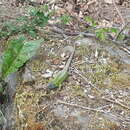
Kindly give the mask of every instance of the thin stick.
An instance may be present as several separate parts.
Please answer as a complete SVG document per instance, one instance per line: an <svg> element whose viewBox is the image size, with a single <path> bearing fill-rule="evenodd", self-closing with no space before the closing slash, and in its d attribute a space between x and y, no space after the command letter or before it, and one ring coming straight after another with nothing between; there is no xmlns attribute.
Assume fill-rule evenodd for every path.
<svg viewBox="0 0 130 130"><path fill-rule="evenodd" d="M100 110L105 108L112 107L112 104L107 105L96 108Z"/></svg>
<svg viewBox="0 0 130 130"><path fill-rule="evenodd" d="M98 109L88 107L80 106L82 105L68 103L60 100L59 101L58 99L57 104L62 104L67 105L73 107L84 109L88 111L99 112L103 114L107 115L113 118L115 119L113 120L117 120L123 122L128 123L130 122L126 122L124 118L120 117L116 117L118 116L112 114L112 113Z"/></svg>
<svg viewBox="0 0 130 130"><path fill-rule="evenodd" d="M127 27L128 23L124 25L123 25L120 31L119 32L116 36L114 40L116 41L121 33L123 32L126 27Z"/></svg>
<svg viewBox="0 0 130 130"><path fill-rule="evenodd" d="M125 25L125 21L122 15L121 14L121 13L118 8L115 2L115 0L112 0L114 6L116 10L122 21L123 25Z"/></svg>
<svg viewBox="0 0 130 130"><path fill-rule="evenodd" d="M52 26L50 23L51 29L52 31L56 33L62 34L63 35L64 33L64 37L65 35L70 36L77 36L81 34L82 35L86 37L95 38L96 40L96 38L95 34L82 32L68 32L64 31L61 29L55 26ZM115 40L119 37L120 33L124 30L121 30L117 35L114 40L108 39L107 40L111 41L111 42L116 44L117 46L118 44L119 49L121 49L125 52L130 55L130 50L129 49L122 45L121 44L123 41L120 42ZM63 40L65 40L69 38L70 37L66 37L67 38Z"/></svg>
<svg viewBox="0 0 130 130"><path fill-rule="evenodd" d="M80 76L82 78L91 86L97 90L99 90L97 91L101 94L103 94L103 92L95 86L95 85L88 81L86 77L82 75L80 71L76 69L73 71ZM130 110L130 107L125 105L118 101L115 101L117 100L113 98L113 100L112 100L108 98L102 97L102 99L110 102L121 106L122 107L127 109Z"/></svg>
<svg viewBox="0 0 130 130"><path fill-rule="evenodd" d="M102 97L102 99L103 99L110 102L121 106L129 110L130 110L130 107L129 107L125 105L113 98L113 100L112 100L108 98Z"/></svg>
<svg viewBox="0 0 130 130"><path fill-rule="evenodd" d="M99 90L101 89L99 89L93 84L89 81L88 81L86 77L82 75L80 71L76 69L74 69L74 72L78 75L83 79L84 79L85 82L89 85L94 88L101 94L103 93Z"/></svg>
<svg viewBox="0 0 130 130"><path fill-rule="evenodd" d="M122 15L121 14L121 13L115 2L115 0L112 0L114 6L118 14L121 19L123 25L122 26L120 31L117 35L114 40L118 40L117 39L123 30L125 29L126 25L125 21Z"/></svg>
<svg viewBox="0 0 130 130"><path fill-rule="evenodd" d="M129 56L130 54L130 49L127 48L123 46L121 46L120 49L127 53Z"/></svg>
<svg viewBox="0 0 130 130"><path fill-rule="evenodd" d="M80 106L82 105L73 104L61 101L62 100L58 100L57 103L63 104L75 107L80 108L87 110L94 111L96 112L107 113L102 110L88 107Z"/></svg>

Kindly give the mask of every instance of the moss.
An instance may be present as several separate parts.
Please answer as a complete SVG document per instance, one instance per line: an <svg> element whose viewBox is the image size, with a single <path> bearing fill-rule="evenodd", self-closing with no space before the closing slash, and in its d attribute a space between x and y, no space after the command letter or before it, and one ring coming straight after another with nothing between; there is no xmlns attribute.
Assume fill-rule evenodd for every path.
<svg viewBox="0 0 130 130"><path fill-rule="evenodd" d="M126 73L120 73L116 74L116 76L112 76L111 78L113 85L117 86L118 88L118 86L122 87L126 87L130 86L130 75Z"/></svg>
<svg viewBox="0 0 130 130"><path fill-rule="evenodd" d="M107 64L94 64L92 65L91 66L91 71L86 74L88 78L89 75L89 79L90 79L92 83L95 83L101 86L104 86L104 84L103 84L106 78L107 79L110 77L115 75L118 71L119 70L117 70L111 66Z"/></svg>
<svg viewBox="0 0 130 130"><path fill-rule="evenodd" d="M77 98L77 96L86 97L85 93L82 86L76 85L77 86L73 86L72 89L72 95L76 96Z"/></svg>

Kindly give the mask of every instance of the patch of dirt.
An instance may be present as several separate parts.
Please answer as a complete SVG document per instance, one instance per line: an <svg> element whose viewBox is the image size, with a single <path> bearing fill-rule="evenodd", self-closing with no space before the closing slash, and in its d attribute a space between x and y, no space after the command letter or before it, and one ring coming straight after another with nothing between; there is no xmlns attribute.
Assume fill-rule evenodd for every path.
<svg viewBox="0 0 130 130"><path fill-rule="evenodd" d="M39 123L43 125L45 130L47 129L50 130L59 130L63 129L66 130L70 129L75 130L98 130L102 129L105 130L124 129L129 130L130 125L129 118L130 111L116 103L116 99L117 100L129 107L129 83L130 74L129 69L130 65L123 63L118 57L114 57L98 44L93 42L88 45L80 45L76 49L75 57L74 57L72 66L79 70L85 76L88 81L88 83L78 75L79 74L72 73L65 83L63 83L62 88L52 91L47 92L46 87L50 79L51 78L44 78L42 73L46 72L46 68L52 71L55 71L60 68L51 61L57 59L57 47L54 46L60 43L59 41L53 40L54 51L53 52L53 58L48 50L48 56L41 61L33 59L32 62L28 63L26 67L30 69L32 73L35 78L35 82L32 84L27 83L22 83L18 88L16 96L17 105L18 109L17 117L23 117L18 120L19 124L18 129L22 128L26 129L30 128L34 129L32 124ZM45 50L52 48L51 42L47 42L47 48L43 51L45 54ZM85 107L95 108L97 111L89 110L85 110ZM92 82L100 91L92 87L92 86L89 82ZM95 57L96 50L100 50L98 57ZM115 102L111 102L107 99L110 99ZM97 110L101 110L104 112L101 112ZM80 41L82 44L82 39ZM86 39L87 44L88 39ZM40 64L43 63L44 65Z"/></svg>

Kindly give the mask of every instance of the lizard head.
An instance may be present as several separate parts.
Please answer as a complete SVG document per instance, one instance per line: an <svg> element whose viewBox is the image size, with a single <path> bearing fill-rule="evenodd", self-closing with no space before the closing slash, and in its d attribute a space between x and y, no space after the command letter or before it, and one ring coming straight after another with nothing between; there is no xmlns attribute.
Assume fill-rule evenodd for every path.
<svg viewBox="0 0 130 130"><path fill-rule="evenodd" d="M58 87L56 86L52 83L50 82L47 87L50 89L54 89Z"/></svg>

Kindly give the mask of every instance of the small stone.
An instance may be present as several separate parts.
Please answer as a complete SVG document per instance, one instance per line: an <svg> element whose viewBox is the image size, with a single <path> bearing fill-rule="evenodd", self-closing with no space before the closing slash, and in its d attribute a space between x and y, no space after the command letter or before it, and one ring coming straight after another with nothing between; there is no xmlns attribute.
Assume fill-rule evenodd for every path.
<svg viewBox="0 0 130 130"><path fill-rule="evenodd" d="M87 96L91 99L94 99L95 97L96 96L89 95Z"/></svg>
<svg viewBox="0 0 130 130"><path fill-rule="evenodd" d="M41 76L45 78L49 78L52 77L53 73L53 72L48 69L47 69L45 73L41 75Z"/></svg>
<svg viewBox="0 0 130 130"><path fill-rule="evenodd" d="M113 3L112 0L104 0L105 3L112 4Z"/></svg>
<svg viewBox="0 0 130 130"><path fill-rule="evenodd" d="M35 76L33 76L31 70L29 70L26 66L25 71L26 72L22 75L23 79L23 83L30 82L34 81L35 80Z"/></svg>
<svg viewBox="0 0 130 130"><path fill-rule="evenodd" d="M66 54L64 52L63 54L62 52L61 57L64 58Z"/></svg>

